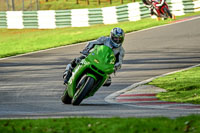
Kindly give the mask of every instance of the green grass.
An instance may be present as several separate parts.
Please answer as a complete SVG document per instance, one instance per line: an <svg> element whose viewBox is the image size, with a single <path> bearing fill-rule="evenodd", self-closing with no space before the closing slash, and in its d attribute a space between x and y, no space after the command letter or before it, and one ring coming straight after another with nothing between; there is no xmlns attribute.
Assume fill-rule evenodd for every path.
<svg viewBox="0 0 200 133"><path fill-rule="evenodd" d="M45 1L47 0L37 0L40 1L39 8L41 10L58 10L75 9L92 8L99 8L111 6L118 6L124 4L131 3L134 1L132 0L123 0L123 3L120 2L120 0L110 0L112 1L111 5L109 0L99 0L101 1L100 6L97 1L98 0L88 0L89 2L89 6L86 1L87 0L78 0L79 2L79 4L76 4L76 0L48 0L48 2ZM36 0L31 0L33 1L28 0L24 0L24 9L25 11L30 10L37 10L36 5ZM17 11L22 10L22 0L14 0L15 2L15 10ZM0 11L6 11L7 9L7 4L5 0L0 0ZM12 10L12 6L11 1L9 1L10 5L9 10ZM141 0L135 0L135 2L141 2ZM32 5L31 3L32 1Z"/></svg>
<svg viewBox="0 0 200 133"><path fill-rule="evenodd" d="M61 28L44 30L34 29L22 29L18 30L4 29L0 29L0 58L16 55L45 49L71 44L96 39L101 36L108 36L112 28L116 27L120 27L124 29L126 33L143 29L169 23L169 22L173 20L159 21L154 20L156 19L146 18L148 19L143 19L139 21L133 22L122 22L117 24L107 25L97 25L89 27L75 27ZM178 18L182 18L186 16L195 15L199 14L200 12L196 12L196 13L189 14Z"/></svg>
<svg viewBox="0 0 200 133"><path fill-rule="evenodd" d="M165 92L157 94L157 97L162 100L167 101L176 102L189 103L200 104L200 67L196 67L182 72L178 72L174 74L169 75L164 77L158 78L149 83L150 85L154 85L158 87L163 88L167 90L167 92Z"/></svg>
<svg viewBox="0 0 200 133"><path fill-rule="evenodd" d="M42 4L40 4L40 9L45 10L57 10L74 9L91 8L99 8L111 6L116 6L123 5L120 2L120 0L112 0L112 4L110 4L109 0L100 0L101 2L101 4L99 5L97 4L97 0L89 0L89 5L87 5L86 0L81 1L79 0L79 4L76 4L76 0L51 0L53 1L46 2L42 2ZM132 0L122 0L124 1L123 4L132 3ZM136 0L136 2L141 2L141 0Z"/></svg>
<svg viewBox="0 0 200 133"><path fill-rule="evenodd" d="M198 115L191 115L193 116L182 117L174 119L164 118L165 117L147 118L74 118L52 119L36 119L30 120L26 119L20 120L0 120L0 132L3 133L11 132L20 133L126 133L152 133L150 132L157 133L188 133L186 132L199 133L200 131L200 116Z"/></svg>

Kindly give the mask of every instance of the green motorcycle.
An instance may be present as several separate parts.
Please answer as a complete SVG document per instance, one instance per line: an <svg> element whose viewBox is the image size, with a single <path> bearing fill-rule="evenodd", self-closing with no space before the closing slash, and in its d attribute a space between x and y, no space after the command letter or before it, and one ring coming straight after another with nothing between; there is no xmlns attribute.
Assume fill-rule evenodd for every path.
<svg viewBox="0 0 200 133"><path fill-rule="evenodd" d="M77 66L73 69L72 74L72 75L69 80L65 90L61 98L62 102L66 104L68 104L79 105L82 101L82 100L94 95L97 90L102 86L103 86L109 77L109 75L113 73L115 71L114 67L115 61L115 56L113 50L107 46L103 45L95 45L95 46L90 52L86 58L81 60L81 62L77 64Z"/></svg>

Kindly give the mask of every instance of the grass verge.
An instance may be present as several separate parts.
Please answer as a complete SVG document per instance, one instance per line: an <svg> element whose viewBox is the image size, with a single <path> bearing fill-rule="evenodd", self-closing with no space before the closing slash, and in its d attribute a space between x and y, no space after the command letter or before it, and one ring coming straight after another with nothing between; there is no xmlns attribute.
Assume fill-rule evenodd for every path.
<svg viewBox="0 0 200 133"><path fill-rule="evenodd" d="M200 116L198 115L192 115L190 116L177 118L175 119L171 119L162 117L150 118L74 118L52 119L39 119L29 120L31 119L25 120L27 119L19 120L0 120L0 132L3 133L11 132L20 133L44 133L42 132L49 133L96 133L94 132L101 133L120 133L124 132L129 133L152 133L150 132L157 133L185 133L189 132L198 133L200 132L200 128L199 124Z"/></svg>
<svg viewBox="0 0 200 133"><path fill-rule="evenodd" d="M170 75L159 78L156 79L149 83L148 84L157 86L158 87L163 88L167 90L167 92L165 92L157 94L157 97L162 100L167 101L174 102L189 103L200 104L200 67L196 67L194 68L180 72L175 73Z"/></svg>
<svg viewBox="0 0 200 133"><path fill-rule="evenodd" d="M37 0L39 1L39 9L42 10L58 10L75 9L92 8L99 8L113 6L117 6L121 5L131 3L134 1L132 0L123 0L123 3L123 4L121 2L122 0L111 0L111 4L109 0L99 0L100 2L100 4L99 5L97 0ZM14 1L15 3L14 2L15 7L15 11L21 11L23 6L25 11L32 10L37 10L37 7L36 0L19 0L21 1ZM6 0L0 0L0 11L5 11L8 9L7 4L8 3L4 1ZM10 3L9 6L9 10L12 10L12 3L8 1ZM133 0L136 2L143 2L140 0ZM21 4L23 4L22 2L24 1L24 5ZM77 4L77 1L78 1L79 4ZM87 1L89 2L87 5Z"/></svg>
<svg viewBox="0 0 200 133"><path fill-rule="evenodd" d="M99 8L113 6L117 6L130 3L134 2L131 0L123 0L123 4L121 4L120 0L112 0L112 4L110 4L109 0L100 0L100 4L99 6L97 0L89 0L89 6L86 1L81 1L79 0L79 5L78 3L77 5L75 0L52 0L54 1L45 2L43 1L40 5L40 9L43 10L58 10L75 9L92 8ZM141 2L141 0L135 0L135 2Z"/></svg>
<svg viewBox="0 0 200 133"><path fill-rule="evenodd" d="M36 29L22 29L18 30L6 29L0 29L0 58L16 55L45 49L62 46L85 41L96 39L101 36L108 36L112 28L116 27L120 27L124 29L126 33L139 30L148 28L160 25L168 24L171 20L161 21L157 21L153 19L149 18L148 18L133 22L122 22L117 24L107 25L97 25L89 27L70 27L66 28L50 29L46 30ZM196 12L179 17L176 19L180 19L187 16L191 16L200 14L200 12Z"/></svg>

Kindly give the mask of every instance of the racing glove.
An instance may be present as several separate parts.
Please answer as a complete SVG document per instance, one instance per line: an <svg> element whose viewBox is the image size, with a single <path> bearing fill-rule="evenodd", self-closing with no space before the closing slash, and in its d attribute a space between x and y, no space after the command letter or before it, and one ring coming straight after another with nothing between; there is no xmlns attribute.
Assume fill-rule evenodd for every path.
<svg viewBox="0 0 200 133"><path fill-rule="evenodd" d="M88 55L90 50L90 49L86 47L87 48L83 49L83 51L79 52L84 55Z"/></svg>
<svg viewBox="0 0 200 133"><path fill-rule="evenodd" d="M115 71L119 70L121 67L121 63L117 62L114 67L115 67Z"/></svg>

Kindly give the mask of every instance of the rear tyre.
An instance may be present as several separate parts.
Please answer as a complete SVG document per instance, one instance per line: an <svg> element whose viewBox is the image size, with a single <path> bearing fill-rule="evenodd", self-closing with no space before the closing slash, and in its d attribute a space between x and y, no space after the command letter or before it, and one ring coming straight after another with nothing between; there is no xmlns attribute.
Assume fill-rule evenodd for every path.
<svg viewBox="0 0 200 133"><path fill-rule="evenodd" d="M164 11L167 15L168 16L171 18L172 18L172 15L170 11L168 11L170 10L165 7L163 10L164 10Z"/></svg>
<svg viewBox="0 0 200 133"><path fill-rule="evenodd" d="M75 105L79 105L86 96L87 96L88 92L90 92L90 91L92 88L95 82L95 79L91 77L83 76L83 78L81 79L77 85L77 90L72 100L72 104Z"/></svg>
<svg viewBox="0 0 200 133"><path fill-rule="evenodd" d="M72 99L73 98L69 97L67 90L65 90L63 95L61 97L61 101L65 104L71 104ZM66 89L67 89L67 88L66 87Z"/></svg>

